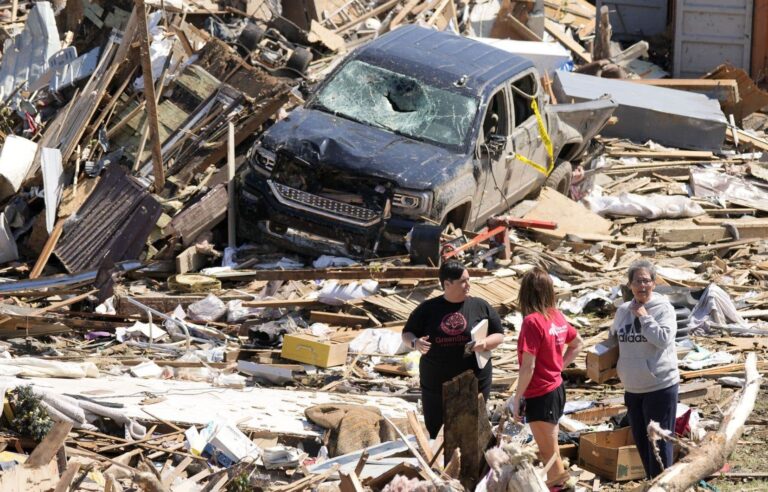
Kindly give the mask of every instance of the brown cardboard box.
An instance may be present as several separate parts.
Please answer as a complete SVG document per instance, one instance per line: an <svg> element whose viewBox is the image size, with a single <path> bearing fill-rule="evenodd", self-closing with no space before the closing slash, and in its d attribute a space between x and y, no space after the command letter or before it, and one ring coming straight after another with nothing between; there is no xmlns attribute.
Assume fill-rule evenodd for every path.
<svg viewBox="0 0 768 492"><path fill-rule="evenodd" d="M304 334L292 334L284 336L281 357L322 367L328 367L341 365L345 364L348 350L348 344L330 340L322 340L312 335Z"/></svg>
<svg viewBox="0 0 768 492"><path fill-rule="evenodd" d="M645 473L642 462L634 442L630 427L625 427L617 430L581 434L579 446L579 466L593 472L606 479L617 481L623 481L641 479L645 478Z"/></svg>
<svg viewBox="0 0 768 492"><path fill-rule="evenodd" d="M588 378L597 383L603 383L613 378L617 377L616 369L619 353L619 346L612 340L599 343L587 350L586 361L586 370Z"/></svg>

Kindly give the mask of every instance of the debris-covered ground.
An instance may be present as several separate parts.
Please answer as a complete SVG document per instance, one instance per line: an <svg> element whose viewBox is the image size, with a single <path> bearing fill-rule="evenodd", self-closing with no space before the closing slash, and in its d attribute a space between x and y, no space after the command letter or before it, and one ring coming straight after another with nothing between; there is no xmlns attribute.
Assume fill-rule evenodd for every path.
<svg viewBox="0 0 768 492"><path fill-rule="evenodd" d="M761 0L711 25L711 11L663 5L656 13L637 12L621 2L494 0L151 0L20 2L0 2L0 101L0 386L4 395L0 429L0 491L128 490L547 490L527 427L512 423L509 406L517 381L518 288L522 274L539 264L554 278L559 307L585 339L587 349L565 373L568 401L560 442L576 490L632 490L637 486L763 491L767 486L768 409L759 376L768 366L768 123L768 2ZM681 373L678 457L690 473L648 484L620 430L626 426L622 386L595 347L605 339L617 305L626 298L626 269L643 257L656 263L658 288L676 307L678 360ZM470 268L473 295L485 299L502 315L506 339L494 353L489 435L477 407L470 428L447 425L435 441L427 439L421 420L418 355L400 342L404 323L419 302L440 294L435 265L454 256ZM694 41L688 30L697 20L725 47L724 33L741 42L728 56Z"/></svg>

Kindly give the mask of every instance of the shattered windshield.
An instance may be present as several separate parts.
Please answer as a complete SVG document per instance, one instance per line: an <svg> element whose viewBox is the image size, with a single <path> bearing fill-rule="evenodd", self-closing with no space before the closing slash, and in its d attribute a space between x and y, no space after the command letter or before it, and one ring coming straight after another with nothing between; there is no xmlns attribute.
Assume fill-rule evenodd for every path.
<svg viewBox="0 0 768 492"><path fill-rule="evenodd" d="M470 97L430 86L414 78L400 74L354 59L345 65L327 84L318 95L314 107L370 125L383 128L408 137L451 146L461 146L465 142L477 109L477 101Z"/></svg>

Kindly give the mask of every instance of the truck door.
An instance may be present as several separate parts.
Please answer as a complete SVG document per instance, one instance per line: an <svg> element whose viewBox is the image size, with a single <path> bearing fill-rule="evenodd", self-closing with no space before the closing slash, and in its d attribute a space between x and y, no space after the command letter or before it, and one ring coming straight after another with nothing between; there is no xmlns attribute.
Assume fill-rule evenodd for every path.
<svg viewBox="0 0 768 492"><path fill-rule="evenodd" d="M490 99L484 116L482 126L480 130L475 151L475 177L477 181L477 186L470 218L467 224L471 228L476 229L483 226L488 218L507 209L506 184L509 178L509 167L506 162L506 157L511 151L511 129L510 108L506 88L501 87Z"/></svg>
<svg viewBox="0 0 768 492"><path fill-rule="evenodd" d="M547 175L536 167L548 168L549 163L549 157L539 129L539 123L531 104L531 95L536 98L541 118L547 118L541 108L541 99L539 95L539 85L535 71L530 70L514 79L510 84L510 88L513 110L512 147L507 157L508 165L512 166L511 177L507 184L507 199L511 202L519 201L543 183ZM519 159L520 154L530 162Z"/></svg>

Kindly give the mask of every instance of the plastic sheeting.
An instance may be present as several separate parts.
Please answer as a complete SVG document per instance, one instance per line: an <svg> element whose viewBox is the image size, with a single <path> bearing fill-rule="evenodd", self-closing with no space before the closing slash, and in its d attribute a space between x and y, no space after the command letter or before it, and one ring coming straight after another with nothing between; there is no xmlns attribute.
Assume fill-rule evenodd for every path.
<svg viewBox="0 0 768 492"><path fill-rule="evenodd" d="M728 294L715 284L710 284L703 293L699 301L692 311L687 327L694 333L699 334L711 332L712 324L734 326L741 328L749 328L748 324L738 313L736 307Z"/></svg>
<svg viewBox="0 0 768 492"><path fill-rule="evenodd" d="M99 372L97 367L91 362L78 363L47 360L29 357L20 357L12 359L0 359L0 376L44 377L61 378L94 378L99 377Z"/></svg>
<svg viewBox="0 0 768 492"><path fill-rule="evenodd" d="M174 35L169 36L159 24L162 17L162 11L157 11L149 15L148 26L152 40L150 46L149 52L151 63L151 69L153 82L157 81L161 74L172 49L175 39ZM144 77L142 75L137 77L133 84L134 89L138 91L143 91L144 87Z"/></svg>
<svg viewBox="0 0 768 492"><path fill-rule="evenodd" d="M600 192L596 190L584 199L591 211L605 217L616 216L628 216L641 217L649 219L695 217L705 213L701 206L697 204L687 197L682 196L654 195L640 195L628 193L623 193L618 196L601 196Z"/></svg>
<svg viewBox="0 0 768 492"><path fill-rule="evenodd" d="M362 331L349 345L350 352L364 354L398 355L408 352L408 347L402 344L402 334L386 329L368 329Z"/></svg>
<svg viewBox="0 0 768 492"><path fill-rule="evenodd" d="M700 197L715 197L721 202L729 202L747 207L755 208L764 211L768 211L768 192L756 186L747 180L741 177L728 175L722 172L711 170L697 170L691 169L691 183L694 195Z"/></svg>
<svg viewBox="0 0 768 492"><path fill-rule="evenodd" d="M139 440L146 437L146 428L137 422L125 416L122 409L104 406L96 402L83 399L76 399L68 396L62 395L34 386L33 391L42 398L42 403L53 420L73 423L73 427L92 430L98 430L92 423L101 417L106 417L123 426L125 431L125 438Z"/></svg>
<svg viewBox="0 0 768 492"><path fill-rule="evenodd" d="M371 280L367 280L362 282L354 282L347 284L341 284L336 281L326 281L318 294L318 300L324 304L333 305L341 305L350 300L363 298L375 294L378 290L378 282Z"/></svg>

